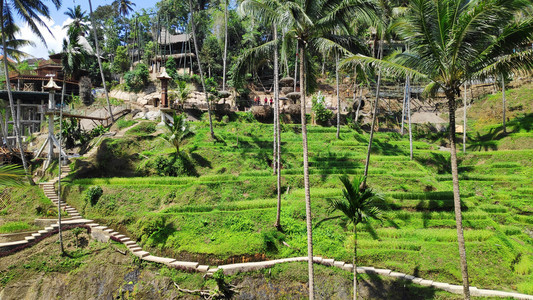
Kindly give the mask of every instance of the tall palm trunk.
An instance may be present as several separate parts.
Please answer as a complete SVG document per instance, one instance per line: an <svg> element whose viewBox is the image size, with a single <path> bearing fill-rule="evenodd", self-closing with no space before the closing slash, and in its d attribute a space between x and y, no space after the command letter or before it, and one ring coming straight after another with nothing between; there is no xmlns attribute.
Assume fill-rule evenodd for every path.
<svg viewBox="0 0 533 300"><path fill-rule="evenodd" d="M501 74L502 88L502 103L503 115L502 113L503 119L503 133L506 133L506 104L505 85L505 79L503 73Z"/></svg>
<svg viewBox="0 0 533 300"><path fill-rule="evenodd" d="M224 46L223 63L223 77L222 90L225 91L226 75L227 52L228 42L228 21L227 10L228 0L224 0L225 4L225 8L224 12L225 22L224 21L225 27L225 42Z"/></svg>
<svg viewBox="0 0 533 300"><path fill-rule="evenodd" d="M13 127L17 142L18 148L20 152L20 156L22 161L26 176L31 186L35 184L29 171L28 163L27 162L23 148L20 129L19 126L17 114L15 112L15 108L10 82L8 66L7 55L5 50L7 49L6 40L6 34L1 34L2 46L4 50L3 61L4 67L4 71L6 78L6 85L11 113L13 121ZM4 14L0 12L0 27L2 33L5 33L4 26ZM0 11L3 12L4 4L3 0L0 3ZM7 136L6 139L7 142Z"/></svg>
<svg viewBox="0 0 533 300"><path fill-rule="evenodd" d="M353 294L353 299L356 300L358 297L357 282L357 231L355 221L354 224L354 247L353 266L354 279L353 283L354 285L353 289L354 291Z"/></svg>
<svg viewBox="0 0 533 300"><path fill-rule="evenodd" d="M336 53L336 79L337 107L337 125L336 138L339 139L340 139L340 108L341 110L340 103L339 83L339 60L338 53Z"/></svg>
<svg viewBox="0 0 533 300"><path fill-rule="evenodd" d="M300 71L301 115L302 134L303 152L304 185L305 192L306 214L307 230L308 252L308 263L309 285L309 299L314 300L313 254L312 233L311 206L310 197L309 175L308 154L308 146L306 122L305 84L304 51L305 44L304 46L303 42L300 46Z"/></svg>
<svg viewBox="0 0 533 300"><path fill-rule="evenodd" d="M297 78L298 62L299 44L300 43L296 43L296 56L295 61L294 78L294 92L296 92L297 82Z"/></svg>
<svg viewBox="0 0 533 300"><path fill-rule="evenodd" d="M212 122L211 106L209 100L208 94L206 89L205 84L199 53L198 45L195 30L194 16L193 9L192 0L189 0L189 5L191 17L191 21L193 40L195 48L195 54L197 58L198 66L202 85L203 91L206 97L206 101L207 103L209 120L210 132L211 137L214 141L215 137Z"/></svg>
<svg viewBox="0 0 533 300"><path fill-rule="evenodd" d="M63 84L61 97L60 112L60 116L59 120L60 124L59 137L59 147L58 170L58 188L57 192L58 196L58 230L60 247L61 253L64 253L64 249L62 236L61 221L61 177L62 169L61 171L62 161L62 154L61 150L62 140L62 127L63 107L65 94L66 84L66 78L63 79Z"/></svg>
<svg viewBox="0 0 533 300"><path fill-rule="evenodd" d="M7 123L7 119L5 119L4 120L4 116L0 110L0 125L1 133L4 139L2 140L5 141L6 141L6 145L9 150L9 151L13 151L9 143L7 143L7 139L8 135L7 129L4 125L6 121ZM6 118L7 118L7 112L5 117Z"/></svg>
<svg viewBox="0 0 533 300"><path fill-rule="evenodd" d="M404 90L404 95L402 104L402 109L401 124L401 128L400 133L403 137L404 133L405 113L406 107L407 89L408 89L407 84L408 86L407 79L407 75L406 78Z"/></svg>
<svg viewBox="0 0 533 300"><path fill-rule="evenodd" d="M465 80L464 85L463 104L464 111L463 118L463 153L467 154L466 153L466 142L467 122L467 84Z"/></svg>
<svg viewBox="0 0 533 300"><path fill-rule="evenodd" d="M277 207L276 220L274 225L277 230L281 231L280 215L281 213L281 197L280 154L280 133L279 110L279 76L278 53L278 49L277 44L274 48L274 161L274 169L276 173L277 179ZM274 40L277 40L277 27L275 22L273 28Z"/></svg>
<svg viewBox="0 0 533 300"><path fill-rule="evenodd" d="M91 21L95 40L95 44L97 59L100 71L103 86L109 111L109 113L112 123L114 123L115 122L108 94L106 85L105 78L101 61L100 54L98 39L96 27L96 23L94 21L92 6L91 0L88 0L89 4Z"/></svg>
<svg viewBox="0 0 533 300"><path fill-rule="evenodd" d="M453 187L454 204L459 253L460 255L460 261L463 284L463 290L465 299L470 299L469 283L467 261L464 236L463 229L459 183L457 161L455 137L456 130L455 129L456 122L455 121L455 94L452 90L445 92L448 100L449 112L449 135L450 143L451 163Z"/></svg>
<svg viewBox="0 0 533 300"><path fill-rule="evenodd" d="M410 82L410 78L408 76L407 78L407 93L406 98L408 121L408 130L409 138L410 156L410 160L413 160L413 141L412 134L411 117L410 102L411 98L411 94L410 90L411 90Z"/></svg>
<svg viewBox="0 0 533 300"><path fill-rule="evenodd" d="M365 165L364 176L362 187L366 186L366 182L368 175L368 171L370 159L370 155L371 151L375 125L377 117L378 108L379 100L379 96L381 81L381 67L378 70L378 77L376 91L376 96L374 106L374 111L372 121L370 134ZM379 59L382 59L383 49L383 42L380 38L379 44L378 55Z"/></svg>

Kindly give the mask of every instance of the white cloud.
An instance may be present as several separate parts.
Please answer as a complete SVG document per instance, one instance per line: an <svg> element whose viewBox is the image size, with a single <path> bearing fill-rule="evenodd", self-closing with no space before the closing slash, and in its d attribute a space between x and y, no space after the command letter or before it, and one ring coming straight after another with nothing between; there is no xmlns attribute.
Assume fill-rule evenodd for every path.
<svg viewBox="0 0 533 300"><path fill-rule="evenodd" d="M20 30L16 37L22 39L31 40L34 44L34 46L29 46L21 47L21 50L31 55L36 58L48 58L48 52L53 50L57 53L61 51L62 47L62 40L66 37L67 29L63 29L63 25L69 24L72 20L69 18L61 24L56 24L54 20L50 19L43 19L53 35L44 27L37 25L46 42L46 47L42 42L30 29L28 25L20 26Z"/></svg>

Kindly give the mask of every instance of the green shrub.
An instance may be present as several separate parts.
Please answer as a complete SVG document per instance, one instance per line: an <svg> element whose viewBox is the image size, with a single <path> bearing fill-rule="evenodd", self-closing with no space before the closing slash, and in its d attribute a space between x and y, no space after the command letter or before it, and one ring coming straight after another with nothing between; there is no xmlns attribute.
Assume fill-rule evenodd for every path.
<svg viewBox="0 0 533 300"><path fill-rule="evenodd" d="M148 135L153 133L157 130L156 125L155 123L151 122L141 122L140 124L134 127L127 131L128 134L139 135L139 136Z"/></svg>
<svg viewBox="0 0 533 300"><path fill-rule="evenodd" d="M117 128L118 130L129 127L135 124L137 122L133 120L129 120L121 119L116 122Z"/></svg>
<svg viewBox="0 0 533 300"><path fill-rule="evenodd" d="M153 167L158 175L163 176L171 176L175 177L180 176L195 176L197 175L193 164L185 154L179 153L181 154L174 154L169 157L161 156L156 157Z"/></svg>
<svg viewBox="0 0 533 300"><path fill-rule="evenodd" d="M313 96L312 99L312 110L314 113L316 118L316 122L321 125L327 125L333 115L333 112L325 107L325 98L320 91L318 94Z"/></svg>
<svg viewBox="0 0 533 300"><path fill-rule="evenodd" d="M127 72L124 77L126 85L126 90L136 92L141 90L147 85L149 78L149 74L148 67L144 64L138 64L133 71Z"/></svg>
<svg viewBox="0 0 533 300"><path fill-rule="evenodd" d="M99 200L103 193L103 191L101 187L99 186L91 186L86 192L85 200L93 206L97 204Z"/></svg>
<svg viewBox="0 0 533 300"><path fill-rule="evenodd" d="M13 222L9 222L4 224L0 226L0 233L7 233L23 231L31 229L32 227L31 225L25 222L20 221L17 221Z"/></svg>

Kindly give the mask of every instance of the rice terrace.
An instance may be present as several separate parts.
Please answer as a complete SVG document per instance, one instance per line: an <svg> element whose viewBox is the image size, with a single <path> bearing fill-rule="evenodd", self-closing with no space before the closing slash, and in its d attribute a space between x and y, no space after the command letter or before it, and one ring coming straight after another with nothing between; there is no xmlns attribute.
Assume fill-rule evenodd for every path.
<svg viewBox="0 0 533 300"><path fill-rule="evenodd" d="M313 0L137 1L1 0L0 147L0 299L15 299L533 299L533 2L526 0Z"/></svg>

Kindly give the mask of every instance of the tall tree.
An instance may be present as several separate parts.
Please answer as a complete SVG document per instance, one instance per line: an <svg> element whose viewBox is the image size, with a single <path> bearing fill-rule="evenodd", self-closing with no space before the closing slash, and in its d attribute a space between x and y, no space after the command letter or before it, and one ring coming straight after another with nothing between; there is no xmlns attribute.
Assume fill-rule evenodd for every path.
<svg viewBox="0 0 533 300"><path fill-rule="evenodd" d="M464 298L470 300L470 295L466 251L463 231L456 150L455 118L456 98L463 83L471 78L481 78L512 70L533 70L533 50L527 50L513 53L513 50L533 39L533 18L530 17L517 21L513 17L532 5L531 1L515 0L409 0L409 12L398 24L398 33L410 46L410 50L389 60L382 60L356 55L349 59L368 64L378 65L393 73L402 75L409 74L429 81L425 91L435 93L439 90L443 91L448 102L449 118L449 137L455 214Z"/></svg>
<svg viewBox="0 0 533 300"><path fill-rule="evenodd" d="M1 0L0 5L0 28L2 43L2 49L7 49L7 40L14 39L14 30L5 30L16 26L14 16L15 15L29 26L30 30L37 35L40 40L46 45L46 42L38 27L40 26L46 29L51 33L46 24L41 17L50 18L49 10L43 1L39 0L28 1L12 0ZM6 88L8 93L8 97L14 122L13 127L17 141L18 147L25 172L30 184L35 185L33 181L24 152L22 143L21 134L14 108L14 102L9 78L8 59L6 51L4 51L3 59L4 65L4 71L6 75ZM58 9L61 5L61 0L51 0L52 4Z"/></svg>
<svg viewBox="0 0 533 300"><path fill-rule="evenodd" d="M199 55L199 51L198 44L196 36L196 28L194 20L194 12L193 7L192 0L189 0L190 18L191 28L195 50L195 54L197 58L197 60L203 91L205 95L207 104L209 121L211 139L215 140L215 137L213 129L212 122L211 105L209 99L208 90L207 92L205 83L204 76L202 71L202 67Z"/></svg>
<svg viewBox="0 0 533 300"><path fill-rule="evenodd" d="M364 177L355 178L351 182L347 175L342 175L340 179L344 187L342 191L344 196L340 199L330 200L330 212L338 211L342 212L344 215L354 226L353 232L354 236L354 254L353 258L354 286L353 299L356 300L358 298L357 285L357 225L360 223L365 223L371 218L378 220L381 220L381 213L378 208L373 205L373 201L383 198L375 193L374 193L372 189L360 189L359 187L364 181Z"/></svg>
<svg viewBox="0 0 533 300"><path fill-rule="evenodd" d="M371 5L366 5L359 1L328 0L318 1L306 1L302 0L284 1L273 0L261 2L257 1L256 9L257 15L267 11L272 7L276 7L278 11L277 19L281 25L288 29L285 38L296 39L298 43L300 64L300 92L302 139L305 199L306 205L306 211L308 250L309 292L309 298L314 300L313 256L311 202L310 193L307 134L306 115L306 69L310 50L317 50L322 53L335 48L340 52L348 52L347 48L354 49L362 49L355 39L349 37L336 35L332 33L335 28L339 27L341 31L346 27L347 21L354 13L368 14L367 8Z"/></svg>
<svg viewBox="0 0 533 300"><path fill-rule="evenodd" d="M228 33L228 7L227 9L228 4L228 0L224 0L224 33L225 31L224 38L224 43L223 64L223 77L222 90L225 91L226 79L226 70L227 58L228 38L229 40Z"/></svg>
<svg viewBox="0 0 533 300"><path fill-rule="evenodd" d="M63 74L63 79L60 109L60 116L59 120L60 124L60 134L63 130L63 108L66 89L66 82L69 77L76 75L79 71L81 66L85 62L85 58L87 54L79 42L79 38L82 30L80 27L74 27L68 31L68 40L64 38L61 58L61 62ZM61 252L64 253L61 225L61 181L62 151L61 147L62 143L62 133L59 136L59 142L58 175L58 187L57 191L58 195L58 224L60 248Z"/></svg>
<svg viewBox="0 0 533 300"><path fill-rule="evenodd" d="M73 8L75 9L69 8L68 8L66 12L64 14L73 20L73 21L62 28L66 28L70 31L76 30L81 33L84 34L88 31L88 27L87 24L88 18L85 13L86 13L86 11L82 11L81 7L82 6L78 5Z"/></svg>
<svg viewBox="0 0 533 300"><path fill-rule="evenodd" d="M121 16L126 17L133 11L133 7L137 5L136 4L129 0L115 0L114 2L113 0L113 5L115 5L117 7L118 11Z"/></svg>
<svg viewBox="0 0 533 300"><path fill-rule="evenodd" d="M96 53L98 63L100 71L103 86L109 112L110 118L113 124L115 122L112 109L111 107L108 93L104 74L101 60L98 39L97 30L96 26L97 26L96 22L94 20L93 13L92 4L91 0L88 0L89 3L90 13L91 20L95 43Z"/></svg>

